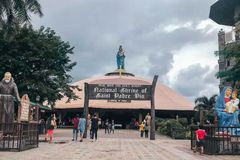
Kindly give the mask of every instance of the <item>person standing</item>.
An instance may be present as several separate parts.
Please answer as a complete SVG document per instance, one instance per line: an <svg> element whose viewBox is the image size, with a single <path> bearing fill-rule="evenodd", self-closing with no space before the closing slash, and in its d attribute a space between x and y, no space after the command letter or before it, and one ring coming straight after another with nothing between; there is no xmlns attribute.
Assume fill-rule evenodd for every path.
<svg viewBox="0 0 240 160"><path fill-rule="evenodd" d="M150 112L149 114L148 112L145 118L147 125L150 126L151 120Z"/></svg>
<svg viewBox="0 0 240 160"><path fill-rule="evenodd" d="M91 137L91 133L92 135L91 131L92 133L91 128L91 116L92 115L88 114L87 127L87 128L89 131L90 139Z"/></svg>
<svg viewBox="0 0 240 160"><path fill-rule="evenodd" d="M197 147L201 148L200 149L200 154L203 154L204 150L204 140L206 135L206 131L204 130L202 125L200 125L198 130L196 132L196 141L197 139L196 147L194 151L195 153L197 151Z"/></svg>
<svg viewBox="0 0 240 160"><path fill-rule="evenodd" d="M145 138L148 138L149 126L147 122L145 122L144 128L145 134Z"/></svg>
<svg viewBox="0 0 240 160"><path fill-rule="evenodd" d="M78 133L78 129L79 119L79 115L77 114L73 119L72 121L73 125L73 136L72 141L75 141L73 140L77 141Z"/></svg>
<svg viewBox="0 0 240 160"><path fill-rule="evenodd" d="M78 129L79 127L80 137L80 142L84 141L83 140L83 136L85 129L86 124L86 120L85 117L84 119L82 115L81 118L79 120Z"/></svg>
<svg viewBox="0 0 240 160"><path fill-rule="evenodd" d="M98 126L98 122L99 120L96 114L94 114L94 116L91 121L92 122L91 127L92 133L91 138L93 143L94 136L95 138L95 142L97 140L97 136Z"/></svg>
<svg viewBox="0 0 240 160"><path fill-rule="evenodd" d="M50 139L49 143L52 143L53 139L53 133L54 129L56 126L56 122L54 116L55 115L51 115L47 120L47 133L45 138L46 142L49 135Z"/></svg>
<svg viewBox="0 0 240 160"><path fill-rule="evenodd" d="M108 119L106 119L105 126L105 134L108 133L109 135L109 124Z"/></svg>
<svg viewBox="0 0 240 160"><path fill-rule="evenodd" d="M112 120L111 127L111 132L114 134L115 127L114 120Z"/></svg>

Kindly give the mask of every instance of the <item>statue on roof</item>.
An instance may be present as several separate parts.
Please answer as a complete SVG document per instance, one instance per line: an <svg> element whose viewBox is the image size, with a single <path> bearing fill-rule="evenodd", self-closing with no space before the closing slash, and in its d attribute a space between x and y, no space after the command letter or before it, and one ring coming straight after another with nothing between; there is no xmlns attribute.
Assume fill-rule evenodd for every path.
<svg viewBox="0 0 240 160"><path fill-rule="evenodd" d="M117 68L120 69L125 69L124 62L125 56L124 51L122 47L122 45L120 45L119 50L116 55L117 63Z"/></svg>

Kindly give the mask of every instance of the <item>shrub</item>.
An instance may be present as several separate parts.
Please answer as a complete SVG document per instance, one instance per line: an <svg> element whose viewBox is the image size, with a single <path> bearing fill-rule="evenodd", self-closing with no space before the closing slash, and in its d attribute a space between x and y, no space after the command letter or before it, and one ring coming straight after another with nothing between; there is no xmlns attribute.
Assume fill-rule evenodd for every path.
<svg viewBox="0 0 240 160"><path fill-rule="evenodd" d="M170 136L172 135L171 131L172 133L172 128L183 128L182 124L178 122L174 119L170 119L168 120L159 122L158 124L158 128L157 131L162 134Z"/></svg>
<svg viewBox="0 0 240 160"><path fill-rule="evenodd" d="M184 126L187 126L188 125L188 121L187 118L180 118L179 117L178 122Z"/></svg>

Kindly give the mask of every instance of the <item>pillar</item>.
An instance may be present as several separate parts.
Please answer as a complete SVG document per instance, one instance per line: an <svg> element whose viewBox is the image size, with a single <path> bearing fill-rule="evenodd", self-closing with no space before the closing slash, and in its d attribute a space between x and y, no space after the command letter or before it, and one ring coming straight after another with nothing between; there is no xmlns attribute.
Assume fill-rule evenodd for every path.
<svg viewBox="0 0 240 160"><path fill-rule="evenodd" d="M142 117L143 117L141 112L140 114L139 112L139 124L143 123L142 122Z"/></svg>

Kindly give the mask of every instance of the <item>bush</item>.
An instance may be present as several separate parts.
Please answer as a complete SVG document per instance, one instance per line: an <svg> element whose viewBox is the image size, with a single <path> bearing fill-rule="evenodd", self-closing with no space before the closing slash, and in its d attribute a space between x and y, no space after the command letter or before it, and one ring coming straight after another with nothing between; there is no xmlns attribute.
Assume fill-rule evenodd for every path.
<svg viewBox="0 0 240 160"><path fill-rule="evenodd" d="M171 136L172 138L177 139L185 139L186 137L186 131L184 130L178 130L174 132L173 132Z"/></svg>
<svg viewBox="0 0 240 160"><path fill-rule="evenodd" d="M170 119L165 121L164 120L159 122L158 123L157 127L158 125L157 131L162 134L170 136L172 136L172 128L183 128L182 124L177 121L174 119Z"/></svg>
<svg viewBox="0 0 240 160"><path fill-rule="evenodd" d="M187 126L188 125L188 121L187 118L180 118L179 117L178 122L184 126Z"/></svg>
<svg viewBox="0 0 240 160"><path fill-rule="evenodd" d="M185 138L187 139L191 139L191 131L189 130L185 132Z"/></svg>
<svg viewBox="0 0 240 160"><path fill-rule="evenodd" d="M188 122L186 118L179 118L178 121L174 119L157 119L156 124L157 131L161 134L170 136L171 137L177 139L190 139L191 137L191 133L188 129L187 124Z"/></svg>

